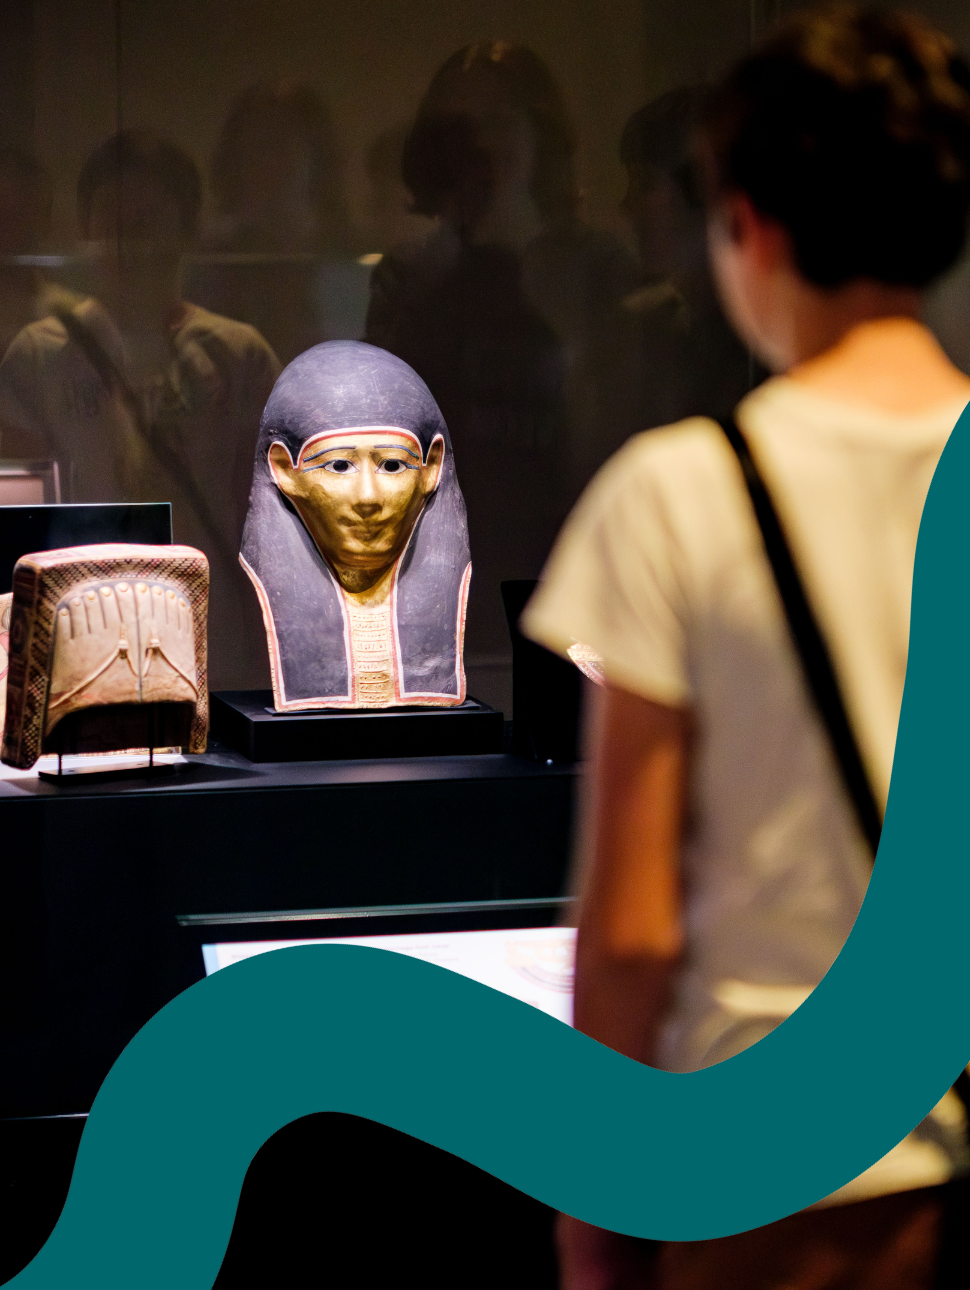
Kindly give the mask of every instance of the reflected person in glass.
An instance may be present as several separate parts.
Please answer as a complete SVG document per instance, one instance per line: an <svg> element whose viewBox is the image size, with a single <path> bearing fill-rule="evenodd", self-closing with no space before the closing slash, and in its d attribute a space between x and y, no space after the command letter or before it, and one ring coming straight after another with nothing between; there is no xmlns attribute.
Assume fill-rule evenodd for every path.
<svg viewBox="0 0 970 1290"><path fill-rule="evenodd" d="M320 289L318 262L347 259L359 253L347 210L341 152L326 104L311 86L287 81L267 82L250 85L230 108L213 155L211 177L216 211L203 235L203 257L190 268L193 296L214 310L253 325L265 336L284 365L311 346L335 336Z"/></svg>
<svg viewBox="0 0 970 1290"><path fill-rule="evenodd" d="M367 214L366 238L370 254L381 254L393 250L401 244L421 240L432 231L432 222L428 217L417 214L413 208L413 198L402 177L402 163L404 150L410 131L409 122L382 131L373 141L367 151L365 168L367 180L366 210Z"/></svg>
<svg viewBox="0 0 970 1290"><path fill-rule="evenodd" d="M643 428L671 424L693 415L728 416L751 386L766 375L728 325L718 300L708 262L705 210L698 173L695 137L710 91L704 86L672 90L634 113L624 128L619 151L629 179L622 207L636 239L645 283L624 302L637 321L642 347L640 423Z"/></svg>
<svg viewBox="0 0 970 1290"><path fill-rule="evenodd" d="M308 85L284 80L259 82L248 87L233 104L224 123L213 157L211 176L217 214L205 238L206 244L242 252L278 251L331 253L348 251L353 239L345 196L341 153L328 109L316 91Z"/></svg>
<svg viewBox="0 0 970 1290"><path fill-rule="evenodd" d="M204 550L211 565L210 643L211 673L215 688L260 684L267 674L258 616L252 612L237 557L260 414L280 368L267 343L251 328L211 313L182 298L180 264L195 235L202 195L200 175L192 160L175 145L146 131L125 131L92 152L77 182L79 219L98 294L26 328L14 341L0 367L0 450L5 455L57 458L69 498L77 502L172 501L175 540Z"/></svg>
<svg viewBox="0 0 970 1290"><path fill-rule="evenodd" d="M41 249L50 224L52 191L49 177L33 156L16 148L0 148L0 358L23 327L46 316L57 308L71 307L80 300L73 292L49 279L38 264L29 262Z"/></svg>
<svg viewBox="0 0 970 1290"><path fill-rule="evenodd" d="M366 339L402 357L426 380L451 429L468 508L477 575L469 612L469 649L480 656L509 652L498 584L502 579L536 577L568 504L595 465L634 427L626 392L632 328L620 302L637 284L636 265L617 239L582 222L575 164L578 137L564 97L550 70L531 49L498 41L466 46L446 61L430 84L403 152L403 177L414 197L414 211L435 220L429 236L386 254L373 273ZM516 462L514 470L495 470L501 458Z"/></svg>

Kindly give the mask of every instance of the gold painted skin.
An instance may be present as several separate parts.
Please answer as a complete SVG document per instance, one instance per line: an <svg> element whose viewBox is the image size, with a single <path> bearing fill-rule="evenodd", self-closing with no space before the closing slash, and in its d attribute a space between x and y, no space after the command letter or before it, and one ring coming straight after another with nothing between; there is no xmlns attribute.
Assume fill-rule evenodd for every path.
<svg viewBox="0 0 970 1290"><path fill-rule="evenodd" d="M300 466L295 466L285 445L276 443L269 450L269 465L277 486L293 503L323 556L327 559L346 594L360 606L377 607L389 594L395 563L402 554L425 503L437 486L443 458L443 443L439 438L430 446L427 462L422 462L415 438L404 432L381 429L377 432L339 431L311 445Z"/></svg>

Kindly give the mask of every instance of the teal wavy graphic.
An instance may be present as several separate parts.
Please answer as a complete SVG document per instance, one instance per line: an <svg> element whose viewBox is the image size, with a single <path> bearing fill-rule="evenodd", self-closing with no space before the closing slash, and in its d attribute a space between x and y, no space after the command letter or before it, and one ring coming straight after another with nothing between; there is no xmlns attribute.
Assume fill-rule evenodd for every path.
<svg viewBox="0 0 970 1290"><path fill-rule="evenodd" d="M118 1059L99 1093L83 1137L67 1204L52 1236L32 1264L8 1284L22 1290L67 1286L110 1290L211 1287L227 1244L245 1171L260 1145L286 1122L330 1109L371 1118L459 1155L548 1204L599 1225L640 1236L677 1240L701 1239L765 1224L816 1201L870 1166L924 1117L970 1058L970 1000L966 969L970 900L970 847L967 840L970 711L970 409L945 450L924 509L916 561L909 662L889 804L878 861L860 917L836 963L805 1005L755 1047L703 1072L677 1076L640 1066L516 1000L432 965L379 950L347 946L307 946L264 954L218 973L179 996L147 1024Z"/></svg>

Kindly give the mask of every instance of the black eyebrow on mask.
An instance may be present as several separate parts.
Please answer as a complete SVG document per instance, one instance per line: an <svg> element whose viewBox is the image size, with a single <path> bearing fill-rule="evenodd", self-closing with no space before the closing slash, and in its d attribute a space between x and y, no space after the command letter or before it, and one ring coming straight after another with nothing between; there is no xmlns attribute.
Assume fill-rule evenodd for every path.
<svg viewBox="0 0 970 1290"><path fill-rule="evenodd" d="M303 459L304 462L312 461L325 454L333 451L354 452L358 450L356 446L352 445L345 445L341 446L335 446L324 449ZM375 444L375 448L387 450L390 449L399 449L409 454L417 460L421 460L420 454L400 444Z"/></svg>
<svg viewBox="0 0 970 1290"><path fill-rule="evenodd" d="M400 444L377 444L373 447L381 449L399 449L420 460L419 454L411 450Z"/></svg>
<svg viewBox="0 0 970 1290"><path fill-rule="evenodd" d="M333 451L351 452L356 451L355 445L344 445L325 448L303 459L305 461L311 461L326 453Z"/></svg>

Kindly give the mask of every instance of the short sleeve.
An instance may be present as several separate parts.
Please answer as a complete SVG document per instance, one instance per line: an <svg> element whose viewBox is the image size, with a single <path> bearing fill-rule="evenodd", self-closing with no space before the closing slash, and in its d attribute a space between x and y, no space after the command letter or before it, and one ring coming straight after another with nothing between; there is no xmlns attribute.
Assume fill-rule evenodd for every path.
<svg viewBox="0 0 970 1290"><path fill-rule="evenodd" d="M540 583L522 618L522 629L531 639L564 656L577 641L601 656L603 674L609 682L654 701L672 706L685 706L692 698L686 655L687 604L684 589L684 552L678 537L669 473L657 465L664 455L653 452L656 437L671 435L670 429L636 435L594 478L564 526L547 564Z"/></svg>
<svg viewBox="0 0 970 1290"><path fill-rule="evenodd" d="M52 454L52 447L43 407L44 371L43 352L37 333L44 324L31 324L15 337L0 365L0 452L7 458L42 458Z"/></svg>

